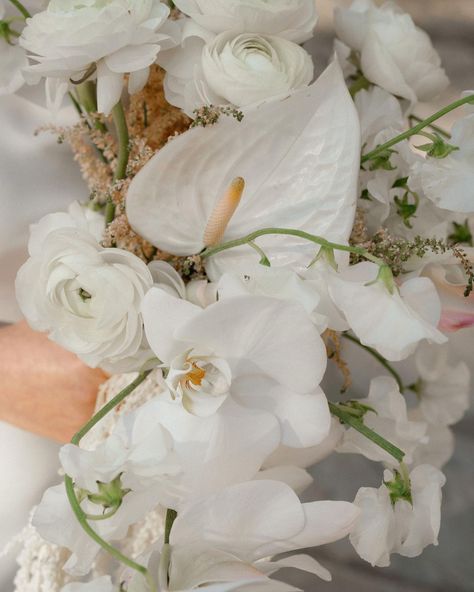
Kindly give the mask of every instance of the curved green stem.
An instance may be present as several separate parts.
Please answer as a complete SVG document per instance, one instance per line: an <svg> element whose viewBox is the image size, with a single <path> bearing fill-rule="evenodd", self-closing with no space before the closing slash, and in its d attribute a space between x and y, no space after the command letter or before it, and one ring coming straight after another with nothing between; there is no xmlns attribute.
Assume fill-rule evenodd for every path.
<svg viewBox="0 0 474 592"><path fill-rule="evenodd" d="M77 497L73 480L70 476L66 475L65 480L66 493L72 509L79 523L88 536L98 544L103 549L113 557L128 567L142 574L146 579L150 587L150 592L157 592L156 587L146 567L137 563L122 553L106 541L89 525L88 520L97 519L87 515L83 510ZM151 371L146 371L139 374L137 378L103 407L71 439L71 443L78 446L83 437L100 421L113 409L118 405L145 380Z"/></svg>
<svg viewBox="0 0 474 592"><path fill-rule="evenodd" d="M434 131L443 136L447 139L451 139L451 134L442 128L434 124L430 124L428 127L432 129ZM410 115L408 119L409 119L410 125L412 125L412 121L419 123L423 122L423 119L417 116L417 115L411 114L413 115Z"/></svg>
<svg viewBox="0 0 474 592"><path fill-rule="evenodd" d="M353 253L364 257L380 266L385 265L383 260L373 255L364 248L347 245L343 245L331 242L321 237L300 230L281 228L268 228L258 230L240 239L226 242L213 247L208 247L200 254L204 259L223 251L254 242L257 238L267 235L286 235L299 237L329 249ZM254 249L256 245L251 245Z"/></svg>
<svg viewBox="0 0 474 592"><path fill-rule="evenodd" d="M121 101L112 109L112 114L119 144L119 151L114 179L117 181L125 178L130 154L129 143L129 135L127 123L123 106Z"/></svg>
<svg viewBox="0 0 474 592"><path fill-rule="evenodd" d="M391 374L396 381L402 394L405 389L401 377L398 373L388 362L385 358L374 349L361 343L359 339L347 333L342 333L342 337L356 344L360 347L366 351L371 355L383 365L387 371Z"/></svg>
<svg viewBox="0 0 474 592"><path fill-rule="evenodd" d="M18 0L10 0L11 4L13 4L24 17L26 20L26 18L30 18L32 16L31 14L22 3Z"/></svg>
<svg viewBox="0 0 474 592"><path fill-rule="evenodd" d="M403 451L393 444L385 439L365 425L361 419L344 410L343 405L340 405L329 402L329 406L331 413L343 423L353 428L384 450L396 459L397 461L402 462L405 455Z"/></svg>
<svg viewBox="0 0 474 592"><path fill-rule="evenodd" d="M466 104L474 104L474 95L470 95L452 103L421 122L407 131L395 137L383 144L378 146L370 152L362 156L361 161L362 164L374 158L388 149L401 142L417 134L426 127L428 127L443 116L460 107Z"/></svg>

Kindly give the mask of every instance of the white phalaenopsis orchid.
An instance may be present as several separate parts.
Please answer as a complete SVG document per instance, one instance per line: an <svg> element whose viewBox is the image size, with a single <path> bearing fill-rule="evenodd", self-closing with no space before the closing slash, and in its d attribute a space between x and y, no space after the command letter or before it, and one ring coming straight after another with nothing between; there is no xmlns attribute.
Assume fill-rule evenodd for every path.
<svg viewBox="0 0 474 592"><path fill-rule="evenodd" d="M408 419L406 402L398 387L394 378L382 376L376 378L371 381L368 397L363 399L358 399L357 403L367 406L368 410L365 414L363 420L365 425L369 427L388 441L397 446L405 453L404 461L409 465L412 461L412 456L418 444L424 440L427 429L427 424L423 422L412 421ZM388 466L398 466L398 461L379 446L365 437L360 432L349 428L345 433L341 443L337 446L337 451L345 453L358 453L374 461L384 462Z"/></svg>
<svg viewBox="0 0 474 592"><path fill-rule="evenodd" d="M311 572L327 580L331 578L329 572L311 557L298 555L275 561L269 559L272 555L330 543L346 536L351 530L359 514L358 508L348 502L322 501L302 504L296 495L286 484L263 480L237 484L205 499L199 500L179 515L174 523L170 539L170 563L168 591L192 590L206 584L229 581L239 582L243 585L252 580L259 584L269 583L268 576L282 568L289 567ZM268 590L279 590L278 583L274 582Z"/></svg>
<svg viewBox="0 0 474 592"><path fill-rule="evenodd" d="M140 309L142 298L153 283L152 275L143 261L128 251L115 248L102 248L98 242L103 226L103 217L74 203L67 213L59 213L48 215L31 228L29 244L29 259L19 270L16 281L16 295L21 309L31 326L37 330L48 332L51 339L76 354L90 366L95 367L99 366L116 372L139 369L151 356L145 342Z"/></svg>
<svg viewBox="0 0 474 592"><path fill-rule="evenodd" d="M336 32L341 41L359 54L361 71L367 79L397 96L407 99L412 103L431 100L448 86L449 82L441 65L440 57L433 47L428 35L414 24L410 16L399 9L394 2L385 2L380 8L371 0L354 0L350 8L337 8L335 12L335 24Z"/></svg>
<svg viewBox="0 0 474 592"><path fill-rule="evenodd" d="M130 93L135 93L142 89L148 78L149 70L162 46L172 46L172 42L166 26L170 7L158 0L111 0L105 3L101 0L81 0L74 2L67 0L50 0L47 9L35 15L29 20L20 40L20 44L31 53L30 57L35 62L29 69L31 77L47 76L51 91L54 87L58 92L64 94L67 90L70 80L76 81L92 76L97 78L97 100L99 112L108 114L120 99L125 72L130 74L128 85Z"/></svg>
<svg viewBox="0 0 474 592"><path fill-rule="evenodd" d="M204 235L213 212L234 178L240 176L245 180L246 186L242 200L225 230L223 240L240 238L257 229L275 226L299 229L318 234L337 242L348 242L355 214L357 177L359 166L359 129L356 112L344 83L339 65L334 62L314 85L295 94L283 101L264 105L246 113L242 123L226 117L211 127L191 130L169 143L134 178L127 196L127 214L134 229L160 249L178 255L199 253L205 245ZM283 265L299 264L302 269L315 255L314 245L296 237L266 236L259 241L272 263ZM241 260L255 260L255 253L249 246L212 256L205 266L214 280Z"/></svg>
<svg viewBox="0 0 474 592"><path fill-rule="evenodd" d="M282 443L297 447L311 446L320 442L329 432L330 418L326 399L319 386L326 367L325 348L317 330L300 304L264 296L242 296L224 299L204 309L172 296L158 288L152 288L145 297L143 307L146 334L151 347L166 369L166 385L169 397L192 414L204 417L215 414L229 397L250 410L261 409L279 419L282 432Z"/></svg>
<svg viewBox="0 0 474 592"><path fill-rule="evenodd" d="M237 33L233 30L221 33L214 38L210 38L208 31L201 31L192 23L185 22L182 33L182 45L163 53L158 61L167 72L165 83L165 92L167 100L172 104L184 110L190 117L194 117L193 112L204 105L233 105L244 108L254 107L265 101L285 98L293 92L309 85L313 78L313 65L311 57L305 50L297 44L279 37L246 33Z"/></svg>
<svg viewBox="0 0 474 592"><path fill-rule="evenodd" d="M382 279L377 279L380 268L373 263L365 262L350 267L338 274L334 273L329 276L329 292L335 304L344 314L351 328L359 338L363 344L374 348L390 361L401 361L414 352L418 343L425 339L432 343L442 344L448 340L437 328L441 314L441 306L438 294L432 282L426 278L413 278L406 281L398 288L393 284L393 294Z"/></svg>
<svg viewBox="0 0 474 592"><path fill-rule="evenodd" d="M470 372L467 364L461 361L454 365L449 363L449 346L440 347L428 346L422 346L417 352L415 356L416 367L420 378L414 387L420 400L420 410L423 416L432 425L451 425L461 420L470 405Z"/></svg>
<svg viewBox="0 0 474 592"><path fill-rule="evenodd" d="M402 493L404 497L393 497L394 502L392 504L390 484L398 477L389 471L384 472L384 483L378 490L374 488L360 488L353 503L361 509L361 515L350 535L350 540L359 555L374 566L384 567L389 565L391 552L408 557L414 557L420 554L425 547L432 544L437 545L440 521L441 489L445 482L445 477L439 470L429 465L420 465L405 477L409 482Z"/></svg>
<svg viewBox="0 0 474 592"><path fill-rule="evenodd" d="M240 32L276 35L298 43L302 43L310 38L317 21L317 12L314 0L262 0L178 0L174 3L180 10L203 28L216 34L231 30Z"/></svg>
<svg viewBox="0 0 474 592"><path fill-rule="evenodd" d="M474 114L470 114L454 124L449 144L458 148L443 158L436 158L428 157L424 160L418 162L413 166L410 176L410 182L416 190L423 191L426 196L440 208L455 212L474 213Z"/></svg>

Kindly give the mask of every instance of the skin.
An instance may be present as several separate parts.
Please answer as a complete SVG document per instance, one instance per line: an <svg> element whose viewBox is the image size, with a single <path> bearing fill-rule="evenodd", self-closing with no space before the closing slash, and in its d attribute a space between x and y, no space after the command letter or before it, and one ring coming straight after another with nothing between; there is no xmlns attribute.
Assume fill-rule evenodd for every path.
<svg viewBox="0 0 474 592"><path fill-rule="evenodd" d="M46 335L33 331L24 321L20 323L0 328L0 375L2 379L0 389L0 419L26 430L62 443L68 442L77 430L90 419L94 411L99 386L108 378L102 370L89 368L73 354L63 349L49 340Z"/></svg>

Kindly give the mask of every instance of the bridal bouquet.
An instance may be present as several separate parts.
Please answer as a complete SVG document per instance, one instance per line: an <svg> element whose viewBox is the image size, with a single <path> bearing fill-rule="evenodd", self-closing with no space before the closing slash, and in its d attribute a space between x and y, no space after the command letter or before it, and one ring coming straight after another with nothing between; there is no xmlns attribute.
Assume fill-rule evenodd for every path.
<svg viewBox="0 0 474 592"><path fill-rule="evenodd" d="M438 539L443 468L453 452L452 425L461 419L469 404L469 369L450 352L448 333L474 325L471 215L474 211L474 93L468 93L424 121L416 115L418 102L431 100L449 84L429 37L391 1L379 6L372 0L359 0L335 13L335 53L327 69L314 81L313 62L302 44L313 36L318 17L313 0L106 0L51 0L32 16L20 0L3 0L1 28L1 92L15 92L24 84L44 84L52 112L67 100L77 109L77 123L70 127L44 126L70 145L90 192L89 199L43 218L30 229L29 258L17 275L17 299L28 322L92 367L101 367L111 376L100 392L96 414L59 453L65 482L47 490L28 527L16 582L19 592L191 592L283 592L297 589L271 576L283 568L295 568L330 581L329 570L301 550L349 537L356 553L373 566L389 566L392 553L414 558ZM380 465L380 487L361 487L354 500L299 501L312 480L307 468L333 454L360 454ZM354 392L350 382L356 369L344 358L346 341L381 363L367 393ZM411 358L418 378L405 382L396 363ZM450 133L436 124L437 120L455 109L459 117Z"/></svg>

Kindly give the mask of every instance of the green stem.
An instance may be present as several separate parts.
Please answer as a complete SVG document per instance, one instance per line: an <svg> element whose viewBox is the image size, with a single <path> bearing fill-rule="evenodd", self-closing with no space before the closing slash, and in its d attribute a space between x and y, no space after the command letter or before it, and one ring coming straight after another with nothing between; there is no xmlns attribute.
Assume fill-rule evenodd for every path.
<svg viewBox="0 0 474 592"><path fill-rule="evenodd" d="M112 114L119 144L119 151L114 179L117 181L126 178L126 172L130 154L129 145L129 134L124 109L121 101L112 109Z"/></svg>
<svg viewBox="0 0 474 592"><path fill-rule="evenodd" d="M152 580L146 567L133 561L100 537L100 535L88 524L88 516L83 510L76 495L74 483L71 477L67 475L65 477L65 485L68 499L72 509L80 525L92 540L113 557L125 565L142 574L150 584L151 592L156 592L156 587ZM96 413L72 438L71 443L78 446L83 437L114 408L118 405L146 379L151 371L146 371L139 374L136 379Z"/></svg>
<svg viewBox="0 0 474 592"><path fill-rule="evenodd" d="M342 333L342 337L356 344L360 347L366 351L382 364L388 372L393 376L397 383L402 394L405 389L401 377L398 373L388 362L385 358L374 349L361 343L359 339L347 333Z"/></svg>
<svg viewBox="0 0 474 592"><path fill-rule="evenodd" d="M403 451L366 426L360 418L355 417L340 407L340 405L329 402L329 407L332 414L345 424L356 430L395 458L398 462L402 462L405 455Z"/></svg>
<svg viewBox="0 0 474 592"><path fill-rule="evenodd" d="M164 544L169 544L170 540L170 535L173 524L177 517L177 513L175 510L169 509L168 509L166 513L165 525L164 540Z"/></svg>
<svg viewBox="0 0 474 592"><path fill-rule="evenodd" d="M365 249L361 247L356 247L348 245L343 245L331 242L323 238L300 230L281 228L268 228L258 230L242 238L220 244L216 246L207 248L200 254L202 258L207 258L223 251L251 243L256 239L265 235L286 235L299 237L329 249L336 250L358 254L380 266L385 265L384 261L374 256Z"/></svg>
<svg viewBox="0 0 474 592"><path fill-rule="evenodd" d="M474 104L474 95L470 95L452 103L421 122L407 131L393 138L384 144L380 145L370 152L362 156L361 161L362 164L373 159L381 153L399 143L417 134L426 127L430 126L437 120L454 110L466 104Z"/></svg>
<svg viewBox="0 0 474 592"><path fill-rule="evenodd" d="M32 16L31 14L22 3L18 0L10 0L10 1L19 11L24 17L26 20L26 18L30 18Z"/></svg>
<svg viewBox="0 0 474 592"><path fill-rule="evenodd" d="M448 139L451 139L451 134L442 128L434 124L431 124L427 127L429 127L434 131L438 133ZM412 120L418 123L422 123L423 119L413 114L409 116L410 125L412 124Z"/></svg>

